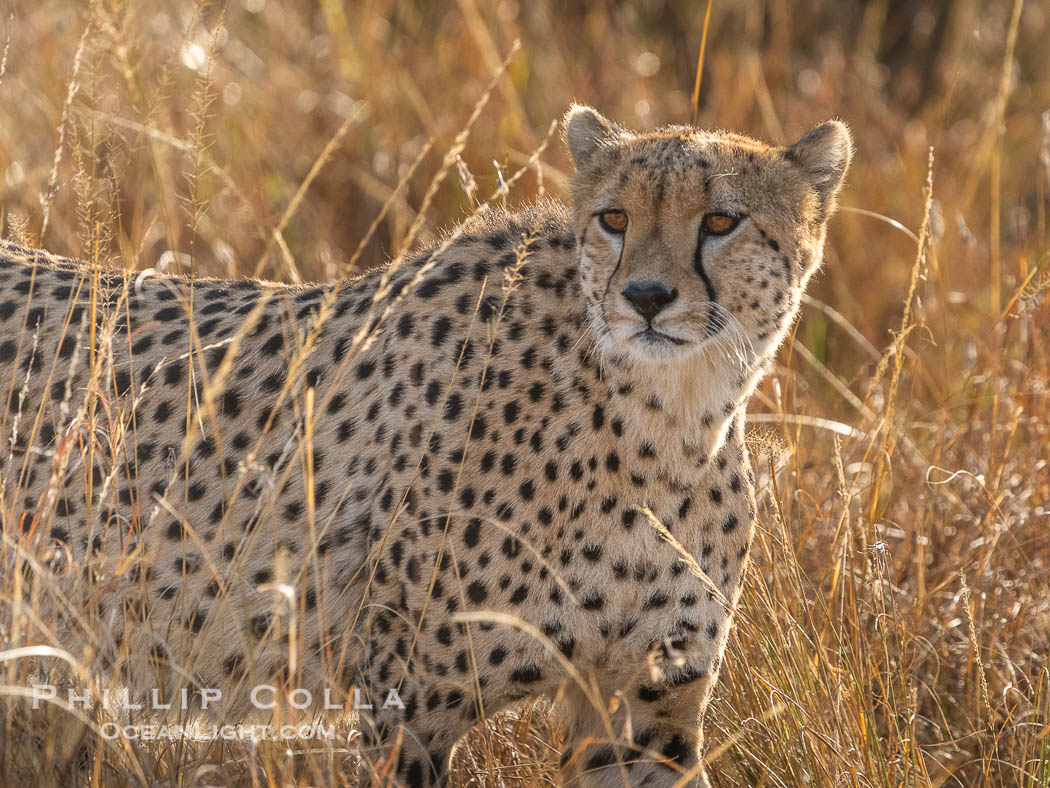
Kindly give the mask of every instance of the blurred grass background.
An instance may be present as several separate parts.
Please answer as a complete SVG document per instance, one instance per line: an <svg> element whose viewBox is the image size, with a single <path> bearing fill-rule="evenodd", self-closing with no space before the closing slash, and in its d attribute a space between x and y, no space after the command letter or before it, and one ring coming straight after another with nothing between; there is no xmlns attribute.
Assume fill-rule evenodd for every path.
<svg viewBox="0 0 1050 788"><path fill-rule="evenodd" d="M729 3L712 3L697 123L788 143L828 116L845 119L854 131L857 154L803 318L753 405L756 461L766 480L756 561L706 728L715 785L1050 785L1050 524L1047 193L1050 186L1050 7L1040 0L903 0ZM373 268L401 250L429 186L515 39L522 43L472 128L459 168L451 168L422 219L425 239L468 214L518 168L527 167L506 198L511 205L545 192L563 196L570 168L557 134L537 160L533 155L572 100L589 103L634 129L688 121L706 3L650 2L232 0L228 2L17 0L0 8L0 223L5 237L67 255L129 267L290 280L326 280L338 275L389 202L355 268ZM532 709L522 721L475 733L457 761L458 784L543 784L552 781L557 722ZM327 773L310 758L164 748L151 754L152 773L172 784L193 784L200 763L223 764L211 780L314 784ZM98 747L86 760L138 757ZM431 142L414 176L401 182Z"/></svg>

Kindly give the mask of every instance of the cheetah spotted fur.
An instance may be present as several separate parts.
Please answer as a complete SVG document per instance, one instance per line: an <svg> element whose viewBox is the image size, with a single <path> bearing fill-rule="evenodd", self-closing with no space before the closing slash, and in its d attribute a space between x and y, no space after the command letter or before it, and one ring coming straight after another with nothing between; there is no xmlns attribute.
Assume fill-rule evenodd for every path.
<svg viewBox="0 0 1050 788"><path fill-rule="evenodd" d="M635 134L578 105L566 115L566 137L575 166L571 209L547 201L513 214L494 210L474 217L418 258L350 282L306 287L128 273L94 267L5 243L0 249L0 371L8 391L1 455L5 511L19 514L21 552L59 581L66 602L40 602L91 613L69 617L59 644L88 646L133 683L245 687L278 674L295 687L362 687L381 698L394 686L402 702L362 717L366 751L381 754L397 739L399 777L410 786L444 782L452 747L471 725L521 699L556 695L566 724L565 777L585 784L673 785L685 771L702 786L702 720L719 668L749 551L756 505L744 436L745 405L796 315L805 283L821 261L826 225L852 152L844 125L825 122L788 148L772 147L738 135L675 127Z"/></svg>

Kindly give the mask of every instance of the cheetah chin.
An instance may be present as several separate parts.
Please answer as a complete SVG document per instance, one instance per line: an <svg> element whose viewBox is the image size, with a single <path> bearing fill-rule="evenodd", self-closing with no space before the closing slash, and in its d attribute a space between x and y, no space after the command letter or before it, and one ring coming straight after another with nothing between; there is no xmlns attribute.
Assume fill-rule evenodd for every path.
<svg viewBox="0 0 1050 788"><path fill-rule="evenodd" d="M39 605L18 642L51 644L89 661L88 669L134 689L222 688L226 715L260 683L386 699L393 688L401 701L359 711L363 768L383 763L396 745L399 777L409 785L443 783L455 742L480 719L529 697L556 697L565 726L564 777L585 784L673 785L684 775L704 786L702 722L719 670L751 543L756 504L744 436L746 403L797 313L804 286L821 261L826 225L852 154L844 124L825 122L788 147L772 147L739 135L678 126L636 134L584 106L573 106L564 128L575 169L570 207L548 200L512 213L495 209L469 219L416 258L351 281L307 286L142 274L93 266L3 242L0 248L0 372L9 383L0 454L6 515L23 524L17 549L7 542L0 567L11 588L15 574Z"/></svg>

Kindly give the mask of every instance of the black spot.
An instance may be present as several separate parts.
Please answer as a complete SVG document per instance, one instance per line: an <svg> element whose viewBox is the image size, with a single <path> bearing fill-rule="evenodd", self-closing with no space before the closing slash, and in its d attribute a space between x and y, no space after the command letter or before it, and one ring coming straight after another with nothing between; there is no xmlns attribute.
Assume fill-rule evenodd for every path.
<svg viewBox="0 0 1050 788"><path fill-rule="evenodd" d="M592 591L581 598L583 608L590 611L600 611L604 606L605 601L603 596L600 593Z"/></svg>
<svg viewBox="0 0 1050 788"><path fill-rule="evenodd" d="M416 287L415 294L422 299L430 299L440 291L443 283L435 276L431 275Z"/></svg>
<svg viewBox="0 0 1050 788"><path fill-rule="evenodd" d="M424 397L428 405L435 405L440 395L441 385L436 381L431 381L427 386Z"/></svg>
<svg viewBox="0 0 1050 788"><path fill-rule="evenodd" d="M131 381L130 374L125 371L120 371L115 373L114 377L115 387L119 396L127 392L131 386Z"/></svg>
<svg viewBox="0 0 1050 788"><path fill-rule="evenodd" d="M261 389L267 393L277 392L283 385L285 378L285 374L282 372L275 372L263 379L260 384Z"/></svg>
<svg viewBox="0 0 1050 788"><path fill-rule="evenodd" d="M344 442L353 436L356 428L356 420L352 418L349 418L342 421L339 426L337 435L339 442Z"/></svg>
<svg viewBox="0 0 1050 788"><path fill-rule="evenodd" d="M223 414L232 418L239 416L241 411L241 396L239 392L231 389L224 392L220 400L220 407Z"/></svg>
<svg viewBox="0 0 1050 788"><path fill-rule="evenodd" d="M398 335L402 338L406 338L411 335L414 327L414 319L413 315L409 313L404 313L399 320L397 328Z"/></svg>
<svg viewBox="0 0 1050 788"><path fill-rule="evenodd" d="M668 679L667 684L672 687L681 686L692 683L707 676L707 671L699 667L690 667Z"/></svg>
<svg viewBox="0 0 1050 788"><path fill-rule="evenodd" d="M589 773L598 771L607 768L616 764L616 758L612 749L607 747L600 749L589 758L586 765L586 771Z"/></svg>
<svg viewBox="0 0 1050 788"><path fill-rule="evenodd" d="M441 492L447 493L451 492L455 484L455 477L451 470L445 469L440 471L437 477L437 483Z"/></svg>
<svg viewBox="0 0 1050 788"><path fill-rule="evenodd" d="M599 430L604 426L605 420L604 410L600 405L596 405L592 414L592 425L595 431Z"/></svg>
<svg viewBox="0 0 1050 788"><path fill-rule="evenodd" d="M516 400L505 403L503 410L504 420L508 425L517 420L519 414L520 408Z"/></svg>
<svg viewBox="0 0 1050 788"><path fill-rule="evenodd" d="M538 666L528 664L520 667L511 672L510 677L511 681L522 683L534 683L542 680L542 672Z"/></svg>
<svg viewBox="0 0 1050 788"><path fill-rule="evenodd" d="M434 321L431 330L431 343L433 347L438 347L443 343L447 336L451 326L451 319L447 317L440 317Z"/></svg>
<svg viewBox="0 0 1050 788"><path fill-rule="evenodd" d="M462 409L462 401L459 393L451 393L445 401L443 416L445 420L452 421L458 418Z"/></svg>
<svg viewBox="0 0 1050 788"><path fill-rule="evenodd" d="M663 691L658 688L642 685L638 691L638 698L644 702L651 703L660 700L663 696Z"/></svg>
<svg viewBox="0 0 1050 788"><path fill-rule="evenodd" d="M488 596L488 592L485 585L479 581L473 581L467 588L467 595L471 602L475 604L480 604L484 603Z"/></svg>
<svg viewBox="0 0 1050 788"><path fill-rule="evenodd" d="M480 303L478 310L478 319L484 322L490 321L493 317L497 315L499 311L499 300L495 295L490 295L483 298Z"/></svg>
<svg viewBox="0 0 1050 788"><path fill-rule="evenodd" d="M600 560L603 550L602 544L594 544L585 546L582 552L585 558L592 562L596 562Z"/></svg>
<svg viewBox="0 0 1050 788"><path fill-rule="evenodd" d="M186 555L175 559L174 564L175 571L180 573L191 574L196 572L200 567L201 563L198 556Z"/></svg>
<svg viewBox="0 0 1050 788"><path fill-rule="evenodd" d="M690 757L690 748L686 741L679 735L675 734L671 739L664 747L661 752L667 758L679 764L683 765L689 761Z"/></svg>
<svg viewBox="0 0 1050 788"><path fill-rule="evenodd" d="M461 505L465 508L472 508L476 500L476 494L473 488L468 486L463 488L460 492L459 497Z"/></svg>
<svg viewBox="0 0 1050 788"><path fill-rule="evenodd" d="M669 600L669 596L660 590L651 594L643 603L642 610L648 610L659 609L665 607Z"/></svg>
<svg viewBox="0 0 1050 788"><path fill-rule="evenodd" d="M468 365L473 354L473 345L468 339L461 339L457 344L455 356L463 367Z"/></svg>
<svg viewBox="0 0 1050 788"><path fill-rule="evenodd" d="M75 349L77 344L76 338L72 336L66 336L60 345L59 352L60 357L65 358L69 358Z"/></svg>
<svg viewBox="0 0 1050 788"><path fill-rule="evenodd" d="M182 382L184 375L184 366L178 363L172 363L165 366L164 371L164 384L171 386L177 385Z"/></svg>

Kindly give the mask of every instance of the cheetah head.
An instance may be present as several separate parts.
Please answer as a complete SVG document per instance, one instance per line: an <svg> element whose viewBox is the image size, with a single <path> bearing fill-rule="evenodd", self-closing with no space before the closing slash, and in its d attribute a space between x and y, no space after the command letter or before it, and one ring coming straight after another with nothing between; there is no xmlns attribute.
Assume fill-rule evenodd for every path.
<svg viewBox="0 0 1050 788"><path fill-rule="evenodd" d="M566 137L576 170L573 182L573 208L579 270L590 322L602 352L634 363L676 363L704 352L724 355L752 369L772 354L796 315L804 285L821 261L826 224L851 157L852 145L847 127L839 121L825 122L788 147L773 147L739 135L675 125L649 133L635 133L617 126L589 107L574 106L566 116Z"/></svg>

